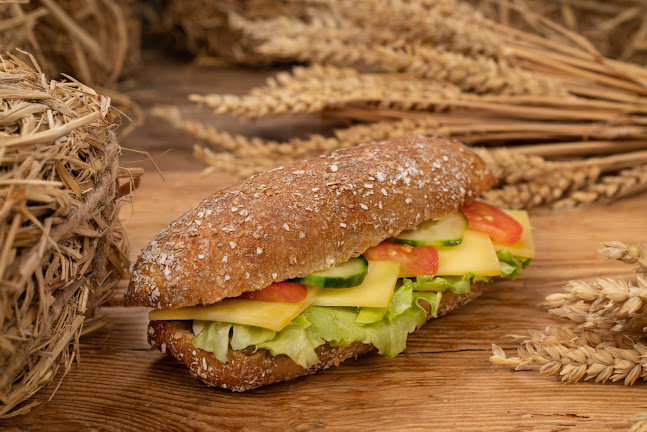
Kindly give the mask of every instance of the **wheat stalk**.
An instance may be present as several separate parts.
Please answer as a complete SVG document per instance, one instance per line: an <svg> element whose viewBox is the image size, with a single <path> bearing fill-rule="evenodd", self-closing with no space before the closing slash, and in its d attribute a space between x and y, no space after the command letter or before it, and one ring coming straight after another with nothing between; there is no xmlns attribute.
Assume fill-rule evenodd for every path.
<svg viewBox="0 0 647 432"><path fill-rule="evenodd" d="M362 74L352 69L342 69L330 66L313 65L309 67L295 67L290 74L282 73L270 78L265 86L252 89L248 94L243 96L210 94L205 96L191 94L188 99L213 109L215 115L230 112L235 115L252 118L270 115L301 114L323 111L324 109L341 107L349 105L368 105L405 110L421 110L434 109L438 100L450 99L454 100L463 97L460 90L454 86L413 78L405 75L397 76L378 74Z"/></svg>
<svg viewBox="0 0 647 432"><path fill-rule="evenodd" d="M632 416L629 420L632 424L628 432L647 432L647 413L640 413Z"/></svg>
<svg viewBox="0 0 647 432"><path fill-rule="evenodd" d="M592 282L572 281L563 288L564 292L550 295L546 298L546 305L553 316L577 322L582 329L599 329L617 332L645 332L647 324L647 279L639 277L635 286L621 278L611 279L599 279Z"/></svg>
<svg viewBox="0 0 647 432"><path fill-rule="evenodd" d="M638 275L635 285L621 278L598 279L594 281L571 281L564 287L563 292L547 295L545 305L552 316L578 324L582 332L578 334L565 327L548 327L545 332L530 331L531 338L523 340L518 351L518 357L508 358L502 349L493 344L493 355L490 359L492 363L522 369L526 367L538 368L540 373L550 375L561 375L563 381L574 382L584 379L600 382L624 380L625 385L632 384L640 378L647 381L647 346L644 341L647 330L647 278ZM628 244L609 241L601 252L606 259L614 259L629 263L640 262L646 243Z"/></svg>
<svg viewBox="0 0 647 432"><path fill-rule="evenodd" d="M624 243L615 241L605 243L605 248L600 251L605 259L612 259L621 261L628 264L638 263L639 267L635 270L638 272L647 274L647 242L629 243Z"/></svg>
<svg viewBox="0 0 647 432"><path fill-rule="evenodd" d="M602 176L599 181L592 183L582 190L578 191L559 201L554 204L554 208L559 209L568 209L587 205L604 203L613 201L623 197L636 194L647 190L647 164L643 164L630 169L622 170L616 175Z"/></svg>
<svg viewBox="0 0 647 432"><path fill-rule="evenodd" d="M533 10L537 14L563 24L566 28L577 32L591 41L603 56L632 61L637 64L641 64L645 58L645 42L647 38L646 29L647 23L644 19L645 3L639 0L632 0L620 2L610 2L597 0L587 1L570 1L566 3L556 0L516 0L513 5L485 0L486 1L472 1L484 15L497 21L506 26L536 32L556 42L565 43L565 38L559 33L540 23L528 12ZM616 43L617 40L623 40L622 44Z"/></svg>
<svg viewBox="0 0 647 432"><path fill-rule="evenodd" d="M423 1L409 1L391 0L387 1L365 0L361 2L348 2L326 1L306 2L305 17L291 16L284 14L257 21L235 11L230 11L230 23L233 28L242 32L259 45L274 40L276 36L288 38L305 38L309 40L324 39L342 40L348 42L377 42L383 45L400 46L414 41L431 40L454 51L496 56L501 44L499 35L482 24L482 19L468 3L453 0ZM277 59L286 57L285 53L278 53Z"/></svg>
<svg viewBox="0 0 647 432"><path fill-rule="evenodd" d="M642 341L616 334L612 340L606 340L596 333L587 331L579 335L564 327L548 327L544 332L530 331L530 338L522 341L517 351L518 357L508 357L503 349L493 344L490 360L493 364L512 367L518 370L529 368L538 369L541 374L560 376L562 381L572 383L572 382L593 380L600 383L622 381L627 385L632 385L640 378L647 381L647 346Z"/></svg>
<svg viewBox="0 0 647 432"><path fill-rule="evenodd" d="M419 78L432 78L437 81L452 84L467 92L509 95L566 95L565 91L557 80L549 79L515 66L504 60L498 60L482 56L472 57L464 54L440 50L429 46L413 45L396 48L370 43L359 43L345 44L339 41L325 41L275 37L271 42L259 47L258 51L263 55L276 56L280 53L296 60L335 65L342 67L350 66L363 70L391 73L406 73ZM308 52L303 50L302 46L309 46Z"/></svg>
<svg viewBox="0 0 647 432"><path fill-rule="evenodd" d="M576 193L582 188L598 179L600 172L596 166L573 170L565 165L558 168L551 167L532 180L509 184L505 184L487 191L483 195L485 200L498 206L510 208L533 208L541 206L551 206L563 199Z"/></svg>

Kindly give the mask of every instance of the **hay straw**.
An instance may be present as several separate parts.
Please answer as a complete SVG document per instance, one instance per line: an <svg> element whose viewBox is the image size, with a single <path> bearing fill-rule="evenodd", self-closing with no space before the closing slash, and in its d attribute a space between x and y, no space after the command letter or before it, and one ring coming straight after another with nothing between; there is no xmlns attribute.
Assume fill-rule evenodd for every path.
<svg viewBox="0 0 647 432"><path fill-rule="evenodd" d="M127 240L117 217L122 198L134 188L141 173L137 170L127 172L119 167L119 147L114 130L118 119L110 108L110 100L77 81L49 81L32 67L13 56L0 59L0 173L0 322L2 328L0 339L0 419L26 412L39 401L24 402L54 379L61 365L66 372L79 353L78 340L85 323L96 328L95 308L108 299L119 278L127 276Z"/></svg>
<svg viewBox="0 0 647 432"><path fill-rule="evenodd" d="M140 24L133 0L65 0L61 1L47 0L32 0L27 2L6 2L0 5L0 42L3 52L13 52L17 49L23 49L33 54L38 63L49 76L57 79L61 73L70 74L87 84L109 86L115 83L117 79L137 64L140 57ZM20 55L24 61L28 58Z"/></svg>

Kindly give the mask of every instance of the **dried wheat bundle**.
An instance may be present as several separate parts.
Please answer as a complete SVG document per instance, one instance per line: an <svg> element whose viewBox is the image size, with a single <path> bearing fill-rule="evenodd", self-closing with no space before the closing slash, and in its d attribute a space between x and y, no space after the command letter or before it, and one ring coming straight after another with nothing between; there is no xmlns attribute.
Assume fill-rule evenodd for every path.
<svg viewBox="0 0 647 432"><path fill-rule="evenodd" d="M637 151L603 157L564 161L550 161L536 155L520 153L513 148L477 149L479 153L499 180L499 186L485 193L486 200L501 206L515 208L532 208L542 206L549 206L555 209L566 209L585 206L595 203L602 203L647 190L647 151Z"/></svg>
<svg viewBox="0 0 647 432"><path fill-rule="evenodd" d="M572 382L593 380L600 383L622 381L627 385L632 385L639 379L647 380L647 346L643 341L618 334L610 339L603 338L600 334L586 331L579 335L564 327L548 327L544 332L530 331L530 338L524 339L518 351L518 357L509 358L501 347L493 345L493 354L490 358L492 364L513 367L517 370L537 368L542 375L559 375L562 381L572 383Z"/></svg>
<svg viewBox="0 0 647 432"><path fill-rule="evenodd" d="M492 18L505 25L527 31L534 31L549 39L559 42L565 42L563 35L551 28L543 25L528 12L532 11L537 15L547 18L587 38L603 56L644 64L647 57L647 4L641 0L615 0L611 2L603 0L572 1L552 0L516 0L513 7L491 0L469 0L485 15Z"/></svg>
<svg viewBox="0 0 647 432"><path fill-rule="evenodd" d="M184 131L198 139L200 143L194 146L194 155L210 165L210 170L227 172L233 177L242 178L292 162L297 159L305 159L340 148L354 146L369 141L386 139L397 135L429 133L434 128L431 123L406 120L395 122L385 122L368 125L364 124L357 124L347 128L334 129L330 137L317 134L313 134L304 139L296 137L286 142L282 142L230 133L192 118L191 113L182 113L177 107L157 106L150 110L152 114L168 122L178 129Z"/></svg>
<svg viewBox="0 0 647 432"><path fill-rule="evenodd" d="M0 42L3 52L9 52L19 48L33 54L46 74L54 78L63 73L70 75L90 85L110 86L123 74L140 60L140 24L134 0L38 0L16 1L9 0L0 4Z"/></svg>
<svg viewBox="0 0 647 432"><path fill-rule="evenodd" d="M67 371L78 354L78 341L82 330L97 325L92 320L96 308L109 297L119 278L127 274L127 243L117 216L122 197L129 194L142 172L122 169L119 165L120 150L114 130L118 125L118 117L111 111L110 100L77 81L51 81L15 56L0 58L0 390L0 418L27 412L37 401L25 402L41 388L53 380L60 367Z"/></svg>
<svg viewBox="0 0 647 432"><path fill-rule="evenodd" d="M561 37L560 44L538 32L525 32L501 24L480 14L471 4L456 0L404 0L345 2L322 0L288 2L296 9L250 13L247 2L231 0L217 6L229 27L238 33L248 52L267 61L307 62L269 78L265 84L242 95L191 95L189 99L219 115L227 113L244 118L318 113L347 121L348 128L332 130L329 135L312 135L281 142L233 134L210 127L176 111L160 108L156 113L199 139L194 153L214 170L225 170L236 176L248 175L335 148L405 134L443 134L476 146L508 146L513 152L482 150L482 154L500 179L500 187L489 192L487 199L497 204L518 208L547 207L565 209L609 201L647 189L647 68L602 57L588 40L513 3L500 2Z"/></svg>
<svg viewBox="0 0 647 432"><path fill-rule="evenodd" d="M647 379L647 347L645 343L647 331L647 279L643 276L638 276L635 284L619 277L586 281L571 281L563 288L563 292L547 295L545 305L554 317L578 324L580 332L575 332L566 327L548 327L545 332L530 331L531 338L523 340L518 351L518 357L508 358L502 349L493 344L493 356L489 359L493 364L509 366L519 369L536 366L542 374L562 376L563 381L574 382L584 379L600 382L624 380L625 384L632 384L639 378ZM641 262L646 243L628 244L617 242L607 242L601 252L604 258L618 260L629 264L640 263L639 271L645 273Z"/></svg>

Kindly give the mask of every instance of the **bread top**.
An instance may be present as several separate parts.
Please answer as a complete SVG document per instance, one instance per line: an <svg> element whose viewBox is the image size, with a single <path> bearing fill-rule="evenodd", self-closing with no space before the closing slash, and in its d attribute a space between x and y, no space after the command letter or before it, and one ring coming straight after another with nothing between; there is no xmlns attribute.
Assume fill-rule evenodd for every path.
<svg viewBox="0 0 647 432"><path fill-rule="evenodd" d="M181 216L161 232L141 253L133 267L131 280L125 294L126 304L158 308L175 308L212 303L247 292L264 288L273 282L298 277L342 263L406 229L414 228L423 221L438 218L453 212L480 195L495 183L484 162L469 149L456 141L437 137L410 136L335 151L311 160L301 161L257 175L221 190Z"/></svg>

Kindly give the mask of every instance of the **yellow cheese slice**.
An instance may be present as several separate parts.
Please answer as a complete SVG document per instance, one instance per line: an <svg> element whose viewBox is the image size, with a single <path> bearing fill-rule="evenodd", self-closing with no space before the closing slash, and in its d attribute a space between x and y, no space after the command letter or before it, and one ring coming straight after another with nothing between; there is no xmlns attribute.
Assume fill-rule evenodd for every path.
<svg viewBox="0 0 647 432"><path fill-rule="evenodd" d="M515 256L529 258L534 258L535 251L531 228L528 213L524 210L503 210L509 215L518 221L523 226L523 231L521 239L516 243L512 245L508 245L495 241L493 243L496 251L506 248Z"/></svg>
<svg viewBox="0 0 647 432"><path fill-rule="evenodd" d="M285 303L233 298L210 305L189 307L177 309L170 309L154 310L149 313L149 320L199 320L228 322L261 327L279 331L313 302L321 288L309 287L306 298L301 303Z"/></svg>
<svg viewBox="0 0 647 432"><path fill-rule="evenodd" d="M313 303L313 305L322 306L347 306L370 307L386 307L391 299L398 276L399 272L399 264L391 261L376 261L368 260L368 272L362 284L351 288L330 288L322 289Z"/></svg>
<svg viewBox="0 0 647 432"><path fill-rule="evenodd" d="M486 234L467 229L465 232L462 243L456 246L450 247L438 247L439 263L438 276L451 276L449 275L461 276L467 273L472 272L479 276L497 276L501 273L500 264L490 237Z"/></svg>

